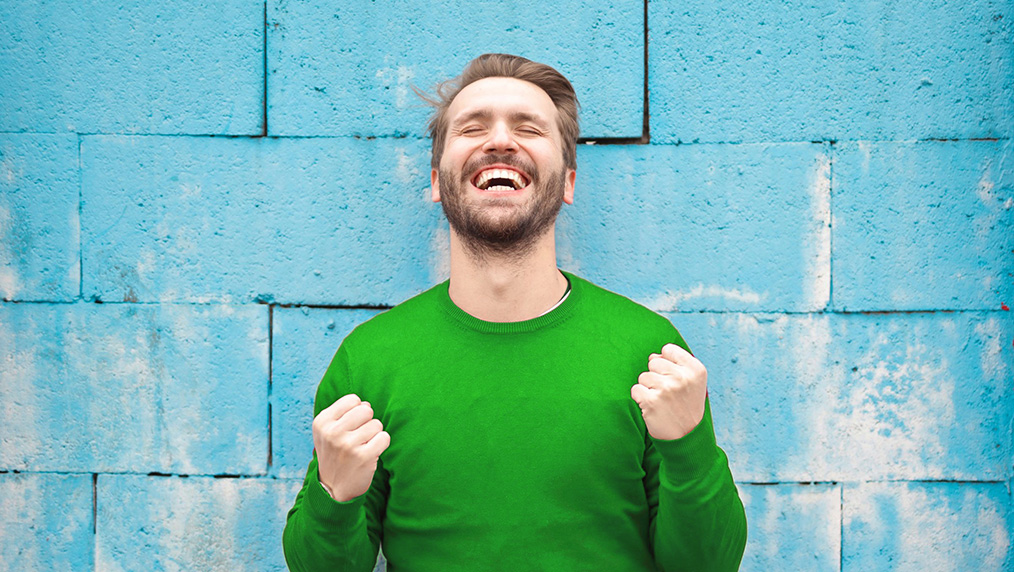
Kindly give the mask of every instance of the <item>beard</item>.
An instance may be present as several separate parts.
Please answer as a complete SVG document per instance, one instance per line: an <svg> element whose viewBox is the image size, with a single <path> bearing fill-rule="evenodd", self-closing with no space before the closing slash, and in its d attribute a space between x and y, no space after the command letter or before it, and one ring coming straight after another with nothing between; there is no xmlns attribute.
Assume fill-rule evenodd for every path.
<svg viewBox="0 0 1014 572"><path fill-rule="evenodd" d="M476 261L481 263L493 258L516 260L523 259L533 251L539 238L550 230L561 208L565 191L565 169L549 174L544 181L533 165L521 162L513 156L497 156L491 155L465 165L459 178L443 168L439 170L441 205L450 225L461 240L465 248ZM469 175L481 167L499 163L522 169L531 177L528 200L519 205L512 199L491 198L484 200L482 205L468 202Z"/></svg>

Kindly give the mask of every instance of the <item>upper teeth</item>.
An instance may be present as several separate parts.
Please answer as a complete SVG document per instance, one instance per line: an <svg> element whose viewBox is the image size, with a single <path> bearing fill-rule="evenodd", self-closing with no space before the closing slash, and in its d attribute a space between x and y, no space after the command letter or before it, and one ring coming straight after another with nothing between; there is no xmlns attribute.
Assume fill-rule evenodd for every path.
<svg viewBox="0 0 1014 572"><path fill-rule="evenodd" d="M526 186L523 179L520 174L512 170L504 169L489 169L480 174L475 183L477 187L484 189L489 182L494 179L506 179L512 182L516 190Z"/></svg>

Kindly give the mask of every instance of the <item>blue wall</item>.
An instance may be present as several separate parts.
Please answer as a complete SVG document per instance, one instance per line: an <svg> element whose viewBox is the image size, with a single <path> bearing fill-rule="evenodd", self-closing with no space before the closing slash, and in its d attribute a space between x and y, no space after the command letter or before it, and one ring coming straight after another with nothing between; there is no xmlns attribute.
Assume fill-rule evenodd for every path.
<svg viewBox="0 0 1014 572"><path fill-rule="evenodd" d="M479 52L507 50L555 65L574 81L583 109L576 201L559 218L559 265L668 315L707 366L716 428L747 506L750 534L743 570L1004 570L1014 566L1011 525L1014 304L1014 14L1010 0L744 2L487 2L231 0L175 3L14 0L0 3L0 433L0 570L274 570L283 568L280 531L309 459L312 392L343 336L371 315L447 277L449 231L438 206L428 200L427 110L411 91L454 75Z"/></svg>

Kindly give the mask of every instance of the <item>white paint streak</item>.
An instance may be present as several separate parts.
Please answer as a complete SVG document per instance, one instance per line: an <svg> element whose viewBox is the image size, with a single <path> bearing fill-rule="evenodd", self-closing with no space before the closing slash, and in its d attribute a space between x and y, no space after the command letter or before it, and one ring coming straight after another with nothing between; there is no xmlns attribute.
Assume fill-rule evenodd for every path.
<svg viewBox="0 0 1014 572"><path fill-rule="evenodd" d="M70 246L67 250L67 261L69 264L67 268L67 283L71 294L76 295L79 290L81 274L80 237L80 217L77 209L72 209L69 213L68 227L71 229Z"/></svg>
<svg viewBox="0 0 1014 572"><path fill-rule="evenodd" d="M436 229L430 242L430 281L434 283L442 282L448 278L450 274L450 232L446 219L442 219L439 225Z"/></svg>
<svg viewBox="0 0 1014 572"><path fill-rule="evenodd" d="M406 150L402 145L395 148L396 160L396 167L395 172L397 181L403 185L411 185L420 179L421 173L417 165L418 163L417 158L409 156Z"/></svg>
<svg viewBox="0 0 1014 572"><path fill-rule="evenodd" d="M974 327L975 331L983 340L983 346L979 356L981 369L985 379L998 381L1007 379L1007 365L1004 360L1002 350L1003 344L1001 327L996 317L991 316L981 322L977 322Z"/></svg>
<svg viewBox="0 0 1014 572"><path fill-rule="evenodd" d="M376 75L385 89L393 89L395 96L395 104L398 109L406 109L409 99L409 93L412 79L416 76L414 70L410 67L400 65L395 68L389 67L382 68L377 71Z"/></svg>
<svg viewBox="0 0 1014 572"><path fill-rule="evenodd" d="M917 484L869 483L858 486L847 502L847 509L843 524L850 528L862 524L862 540L867 544L866 553L870 558L881 545L897 545L892 569L949 572L955 570L1000 570L1010 544L1010 536L1005 518L1006 508L995 502L987 492L991 485L961 484L960 498L940 493L955 493L955 487L944 484ZM884 520L882 516L886 507L887 513L897 515L897 519Z"/></svg>
<svg viewBox="0 0 1014 572"><path fill-rule="evenodd" d="M14 158L14 152L10 149L5 149L3 155L5 156L0 163L0 177L9 185L13 187L15 182L24 176L23 168L15 163Z"/></svg>
<svg viewBox="0 0 1014 572"><path fill-rule="evenodd" d="M155 269L157 260L154 251L149 247L144 247L141 252L136 263L136 268L139 285L145 285L149 283L149 273Z"/></svg>
<svg viewBox="0 0 1014 572"><path fill-rule="evenodd" d="M39 484L42 477L25 475L0 475L0 549L8 554L7 550L14 548L17 559L16 565L18 570L44 570L39 551L40 544L38 541L42 535L31 539L23 538L35 530L31 530L43 523L47 517L39 501L43 498L43 493L40 489ZM10 562L10 570L14 570L15 562Z"/></svg>
<svg viewBox="0 0 1014 572"><path fill-rule="evenodd" d="M775 565L779 564L788 569L806 569L814 564L809 549L820 554L828 561L837 561L840 550L840 522L839 495L837 487L817 486L780 485L776 486L753 487L758 492L762 492L764 496L763 504L766 510L761 521L754 524L763 531L766 542L763 546L750 545L748 552L755 550L763 551L763 564ZM787 540L787 546L782 546L781 539Z"/></svg>
<svg viewBox="0 0 1014 572"><path fill-rule="evenodd" d="M803 295L806 310L812 311L826 309L830 299L831 277L831 229L830 225L831 158L822 154L817 157L816 168L812 173L807 187L811 207L810 218L810 228L803 245L803 268L806 275Z"/></svg>
<svg viewBox="0 0 1014 572"><path fill-rule="evenodd" d="M724 288L718 285L706 285L699 283L689 290L673 292L668 291L652 300L649 304L650 307L659 311L679 311L681 303L691 300L706 298L716 298L749 306L758 304L767 296L766 292L759 294L747 288L737 289Z"/></svg>
<svg viewBox="0 0 1014 572"><path fill-rule="evenodd" d="M580 261L574 254L571 229L573 224L571 218L567 212L562 212L558 218L554 231L556 239L557 253L557 262L559 267L576 274L581 274L581 268Z"/></svg>
<svg viewBox="0 0 1014 572"><path fill-rule="evenodd" d="M45 423L46 416L42 414L39 402L40 391L36 384L40 376L36 364L39 360L37 351L46 347L34 322L26 317L18 321L18 331L5 319L16 311L0 312L0 428L0 466L11 469L24 470L31 468L36 458L43 450L43 441L38 424Z"/></svg>
<svg viewBox="0 0 1014 572"><path fill-rule="evenodd" d="M872 147L871 142L867 141L857 141L858 149L862 156L862 170L864 175L868 175L870 166Z"/></svg>
<svg viewBox="0 0 1014 572"><path fill-rule="evenodd" d="M991 163L987 160L985 164L976 187L976 195L983 204L988 207L992 207L997 200L996 194L994 191L994 183L991 176Z"/></svg>
<svg viewBox="0 0 1014 572"><path fill-rule="evenodd" d="M13 240L12 218L9 210L4 204L0 204L0 298L7 299L15 299L19 292L20 281L17 272L17 266L20 261L16 260L13 252L9 249L9 245Z"/></svg>
<svg viewBox="0 0 1014 572"><path fill-rule="evenodd" d="M147 460L150 454L162 450L154 440L157 425L155 381L156 377L148 360L142 352L147 345L137 319L121 316L117 332L99 331L93 338L90 326L96 320L86 319L65 331L64 347L74 348L67 357L75 363L75 374L84 379L83 388L90 398L86 400L87 408L81 407L87 416L87 424L95 438L90 444L87 458L95 460L99 470L122 470L136 466L137 461ZM103 422L122 416L130 419L109 424ZM140 431L123 431L126 427Z"/></svg>
<svg viewBox="0 0 1014 572"><path fill-rule="evenodd" d="M800 471L790 477L802 479L819 475L823 478L835 473L842 462L841 454L847 449L837 423L846 414L841 411L841 390L845 386L841 369L830 366L834 340L830 319L825 315L806 315L793 319L788 335L778 334L780 338L785 337L789 351L778 358L788 361L780 366L791 372L797 387L798 402L793 413L799 417L798 426L807 430L798 432L800 443L796 456L792 456L786 465Z"/></svg>

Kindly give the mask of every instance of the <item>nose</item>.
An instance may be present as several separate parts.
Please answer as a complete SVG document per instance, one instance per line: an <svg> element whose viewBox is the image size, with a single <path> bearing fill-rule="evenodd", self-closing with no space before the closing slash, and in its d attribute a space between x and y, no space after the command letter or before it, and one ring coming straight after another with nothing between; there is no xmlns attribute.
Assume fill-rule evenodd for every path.
<svg viewBox="0 0 1014 572"><path fill-rule="evenodd" d="M518 150L517 145L512 132L508 125L503 122L495 122L492 126L482 149L487 152L514 152Z"/></svg>

